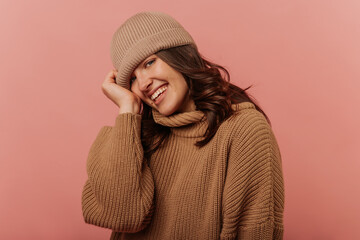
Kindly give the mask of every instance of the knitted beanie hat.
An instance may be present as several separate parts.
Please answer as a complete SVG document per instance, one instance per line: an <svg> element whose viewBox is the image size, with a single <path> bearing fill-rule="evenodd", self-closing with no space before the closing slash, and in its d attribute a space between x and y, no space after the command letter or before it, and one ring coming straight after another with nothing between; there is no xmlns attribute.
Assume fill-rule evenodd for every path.
<svg viewBox="0 0 360 240"><path fill-rule="evenodd" d="M125 88L130 90L130 75L134 70L144 59L160 50L183 45L192 44L197 50L197 47L191 35L184 29L180 23L170 16L161 12L140 12L127 19L116 31L112 37L110 50L112 62L114 66L118 71L116 79L116 83Z"/></svg>

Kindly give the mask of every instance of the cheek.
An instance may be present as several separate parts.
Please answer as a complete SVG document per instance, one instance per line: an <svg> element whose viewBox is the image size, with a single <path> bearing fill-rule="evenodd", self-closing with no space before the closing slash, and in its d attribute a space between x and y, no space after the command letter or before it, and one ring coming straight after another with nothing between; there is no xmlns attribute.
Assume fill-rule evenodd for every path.
<svg viewBox="0 0 360 240"><path fill-rule="evenodd" d="M186 84L185 80L181 80L183 79L179 80L177 86L177 90L179 94L182 97L187 94L189 89L188 88L187 84Z"/></svg>

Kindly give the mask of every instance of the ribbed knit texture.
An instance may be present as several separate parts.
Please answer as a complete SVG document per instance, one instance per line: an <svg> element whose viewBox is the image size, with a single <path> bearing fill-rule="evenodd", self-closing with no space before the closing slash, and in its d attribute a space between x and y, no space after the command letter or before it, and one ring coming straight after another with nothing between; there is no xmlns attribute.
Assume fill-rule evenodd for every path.
<svg viewBox="0 0 360 240"><path fill-rule="evenodd" d="M118 71L116 79L117 84L128 89L130 88L130 83L129 79L132 72L144 59L160 50L183 45L192 44L196 49L197 47L191 35L184 29L180 23L170 16L161 12L150 11L148 12L141 12L134 15L128 19L117 29L113 35L110 48L111 58L114 66Z"/></svg>
<svg viewBox="0 0 360 240"><path fill-rule="evenodd" d="M207 126L202 113L198 111L181 113L168 117L162 115L154 111L154 118L157 123L171 127L171 134L165 144L154 153L149 161L144 160L140 137L141 115L126 113L118 115L114 126L103 126L91 147L87 162L88 179L85 184L82 197L83 214L86 223L112 229L111 239L244 239L263 240L283 238L284 187L283 179L281 157L276 140L271 128L262 114L256 110L252 103L246 102L232 106L237 110L235 115L222 123L213 139L206 145L200 149L193 144L202 138Z"/></svg>

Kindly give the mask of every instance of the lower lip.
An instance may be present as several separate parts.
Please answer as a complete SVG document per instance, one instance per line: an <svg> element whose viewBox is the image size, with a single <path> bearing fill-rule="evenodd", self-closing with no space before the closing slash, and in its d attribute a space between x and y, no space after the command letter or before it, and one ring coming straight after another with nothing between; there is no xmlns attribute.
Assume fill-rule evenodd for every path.
<svg viewBox="0 0 360 240"><path fill-rule="evenodd" d="M165 91L161 93L161 95L153 102L157 105L162 101L166 94L167 90L167 88Z"/></svg>

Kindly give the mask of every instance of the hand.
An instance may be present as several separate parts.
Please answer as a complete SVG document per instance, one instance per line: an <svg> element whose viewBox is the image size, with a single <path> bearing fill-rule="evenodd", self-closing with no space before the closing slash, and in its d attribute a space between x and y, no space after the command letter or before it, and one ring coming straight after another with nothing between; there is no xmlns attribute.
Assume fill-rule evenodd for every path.
<svg viewBox="0 0 360 240"><path fill-rule="evenodd" d="M129 112L137 114L141 114L142 106L142 102L140 98L132 92L122 87L117 84L116 83L117 70L113 69L107 74L103 83L102 84L102 89L103 93L119 107L119 113L124 113Z"/></svg>

